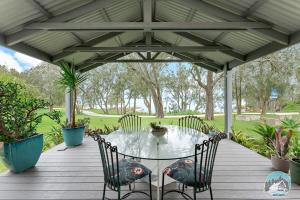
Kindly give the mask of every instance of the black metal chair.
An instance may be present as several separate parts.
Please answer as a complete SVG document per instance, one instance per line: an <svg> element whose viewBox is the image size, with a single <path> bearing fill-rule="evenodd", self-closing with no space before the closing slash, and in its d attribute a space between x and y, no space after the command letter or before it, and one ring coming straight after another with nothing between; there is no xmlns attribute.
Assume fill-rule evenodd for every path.
<svg viewBox="0 0 300 200"><path fill-rule="evenodd" d="M104 176L104 186L102 199L107 199L105 196L106 191L106 187L107 187L114 191L118 193L118 200L127 198L134 193L141 193L147 195L152 200L151 177L151 170L150 170L141 164L133 160L129 159L120 159L119 161L118 154L118 150L117 146L112 146L111 143L107 142L102 138L98 132L94 131L91 135L96 142L97 140L99 148L101 157ZM137 180L145 177L149 175L149 195L145 192L141 191L137 191L131 188L131 184ZM128 185L130 192L126 193L121 198L121 187Z"/></svg>
<svg viewBox="0 0 300 200"><path fill-rule="evenodd" d="M141 127L141 117L138 116L133 114L125 114L127 115L123 115L120 119L119 117L118 123L119 122L123 130L131 131L132 130L139 130Z"/></svg>
<svg viewBox="0 0 300 200"><path fill-rule="evenodd" d="M211 199L213 199L211 184L212 177L215 158L218 145L223 135L219 134L212 137L205 141L201 144L195 144L195 153L194 160L190 159L183 159L179 160L168 167L164 170L162 178L162 190L161 199L163 200L164 195L172 192L176 192L181 194L185 199L196 199L196 194L200 192L204 192L205 191L210 190ZM164 183L165 175L166 175L174 179L178 182L182 184L182 189L174 190L170 190L164 193ZM193 187L193 198L185 192L186 187Z"/></svg>
<svg viewBox="0 0 300 200"><path fill-rule="evenodd" d="M204 121L199 117L190 115L188 116L184 116L186 117L179 118L178 123L179 126L182 127L194 129L200 131L204 131L202 130L204 126Z"/></svg>

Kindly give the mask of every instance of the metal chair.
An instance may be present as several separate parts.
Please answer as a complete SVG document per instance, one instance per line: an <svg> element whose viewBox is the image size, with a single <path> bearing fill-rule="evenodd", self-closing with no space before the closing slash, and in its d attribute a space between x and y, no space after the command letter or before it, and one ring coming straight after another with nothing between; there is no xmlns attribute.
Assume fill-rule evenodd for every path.
<svg viewBox="0 0 300 200"><path fill-rule="evenodd" d="M194 160L190 159L183 159L179 160L168 167L164 171L162 177L162 190L161 199L163 200L163 196L171 192L175 192L179 193L186 199L196 199L196 194L203 191L210 190L211 199L213 199L211 184L212 177L215 158L218 145L221 139L222 135L216 135L201 143L203 144L195 144L195 153ZM164 193L164 181L165 175L166 175L174 179L178 182L182 184L182 189L174 190L170 190ZM186 187L193 187L193 198L185 192Z"/></svg>
<svg viewBox="0 0 300 200"><path fill-rule="evenodd" d="M101 157L104 176L104 186L102 200L107 199L105 196L106 191L106 187L107 187L114 191L118 193L118 200L127 198L134 193L141 193L146 195L150 197L150 200L152 200L151 175L151 170L150 170L141 164L133 160L129 159L123 159L119 160L118 155L118 150L117 146L112 146L111 143L105 141L105 139L100 136L100 134L95 131L92 134L93 139L98 142ZM136 191L131 188L131 184L137 180L145 177L149 175L149 195L145 192L141 191ZM121 186L125 186L128 185L130 192L126 193L121 198Z"/></svg>
<svg viewBox="0 0 300 200"><path fill-rule="evenodd" d="M188 116L184 116L186 117L179 118L178 123L179 126L182 127L194 129L200 131L204 131L202 130L204 126L204 121L199 117L190 115Z"/></svg>
<svg viewBox="0 0 300 200"><path fill-rule="evenodd" d="M125 114L127 115L123 115L120 119L119 117L118 123L119 122L123 130L129 130L127 131L134 130L139 130L141 127L141 117L138 116L133 114Z"/></svg>

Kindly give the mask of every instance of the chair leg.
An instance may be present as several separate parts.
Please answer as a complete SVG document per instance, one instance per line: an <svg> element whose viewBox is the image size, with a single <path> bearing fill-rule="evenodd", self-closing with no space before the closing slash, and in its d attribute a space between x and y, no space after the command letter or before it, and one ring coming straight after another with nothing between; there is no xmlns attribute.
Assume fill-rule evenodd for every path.
<svg viewBox="0 0 300 200"><path fill-rule="evenodd" d="M149 194L150 200L152 200L152 190L151 177L151 172L149 175Z"/></svg>
<svg viewBox="0 0 300 200"><path fill-rule="evenodd" d="M194 194L193 193L194 200L196 200L196 188L194 187L193 192Z"/></svg>
<svg viewBox="0 0 300 200"><path fill-rule="evenodd" d="M121 190L119 185L118 190L118 200L121 200Z"/></svg>
<svg viewBox="0 0 300 200"><path fill-rule="evenodd" d="M162 187L161 196L161 200L163 200L164 194L164 172L162 175ZM157 196L157 198L158 198L158 197Z"/></svg>
<svg viewBox="0 0 300 200"><path fill-rule="evenodd" d="M129 186L129 191L131 191L132 187L131 189L131 184L127 185Z"/></svg>
<svg viewBox="0 0 300 200"><path fill-rule="evenodd" d="M212 188L210 186L210 192L211 200L213 200Z"/></svg>
<svg viewBox="0 0 300 200"><path fill-rule="evenodd" d="M106 187L106 183L105 182L104 186L102 198L104 200L105 198Z"/></svg>

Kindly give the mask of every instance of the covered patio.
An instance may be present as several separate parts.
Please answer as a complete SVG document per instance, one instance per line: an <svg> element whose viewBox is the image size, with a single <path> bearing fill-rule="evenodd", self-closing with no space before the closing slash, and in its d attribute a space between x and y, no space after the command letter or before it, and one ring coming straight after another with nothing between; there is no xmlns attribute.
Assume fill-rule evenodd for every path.
<svg viewBox="0 0 300 200"><path fill-rule="evenodd" d="M189 62L217 73L224 72L224 103L225 123L224 132L230 135L232 123L232 69L242 64L298 43L300 39L300 0L280 0L276 1L258 0L230 0L226 1L216 0L125 0L80 0L72 1L62 0L58 1L52 0L47 1L37 0L22 1L2 0L0 4L0 10L2 14L0 21L0 45L50 63L56 64L62 62L72 63L77 71L83 73L107 63L117 63L126 62L133 63L144 62L148 63L161 62ZM37 167L23 174L4 173L0 175L0 199L100 199L103 182L103 174L98 150L95 143L90 138L86 138L84 145L77 148L60 151L65 146L59 145L43 154ZM273 199L269 195L263 192L265 178L271 171L269 160L229 140L223 140L217 154L213 185L215 199ZM300 186L293 185L289 195L284 199L300 199ZM66 115L69 119L72 102L70 94L66 93ZM127 54L136 53L139 59L128 59ZM161 52L170 55L168 59L160 59ZM209 199L207 192L199 195L200 199ZM146 188L143 183L137 183L137 188ZM145 197L134 195L132 199L140 199ZM170 195L165 197L172 200L174 196ZM175 187L174 183L167 187Z"/></svg>
<svg viewBox="0 0 300 200"><path fill-rule="evenodd" d="M95 199L101 199L104 179L98 147L96 142L90 138L85 140L82 146L64 151L57 151L64 148L64 145L60 145L42 154L42 156L36 168L21 174L15 174L8 172L0 175L0 199L22 200L37 199L35 200L46 199L75 199L80 200ZM263 190L266 177L272 170L270 164L270 160L236 143L229 140L222 140L217 153L212 184L214 199L222 200L251 199L275 199ZM292 183L292 190L282 199L299 199L300 193L300 187ZM148 191L148 183L136 182L136 189ZM179 194L171 193L165 196L165 199L185 199ZM198 195L196 199L210 199L209 190ZM149 199L143 195L135 194L127 199ZM172 189L177 188L176 182L167 185L166 189ZM114 198L116 194L108 190L107 197ZM153 186L153 198L156 199L156 188ZM124 187L123 193L129 192ZM190 188L189 192L191 195L192 191Z"/></svg>

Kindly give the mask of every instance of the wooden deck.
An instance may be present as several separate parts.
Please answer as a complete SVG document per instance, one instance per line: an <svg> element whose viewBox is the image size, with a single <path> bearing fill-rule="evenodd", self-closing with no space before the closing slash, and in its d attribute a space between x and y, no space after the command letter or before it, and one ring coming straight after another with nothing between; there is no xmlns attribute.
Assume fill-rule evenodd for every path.
<svg viewBox="0 0 300 200"><path fill-rule="evenodd" d="M103 175L98 150L95 142L87 138L82 146L64 151L57 151L63 149L64 145L59 145L43 154L36 168L34 168L25 173L19 174L13 174L8 172L0 175L0 199L83 199L101 199L103 184ZM269 160L229 140L223 140L220 145L218 151L214 170L213 187L214 199L275 199L263 192L264 182L266 177L271 171ZM300 199L300 187L293 184L292 189L287 197L283 197L283 199ZM168 194L165 199L182 199L182 196L177 194ZM198 199L209 199L209 192L198 193ZM144 183L136 183L136 189L147 190L148 186ZM132 196L128 199L147 199L146 197L137 194ZM166 189L175 188L177 183L172 183L166 187ZM107 192L108 197L116 197L114 192ZM156 196L155 188L153 188L153 196Z"/></svg>

